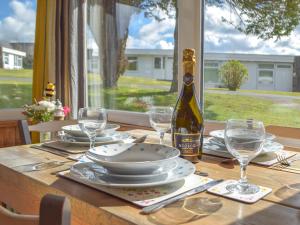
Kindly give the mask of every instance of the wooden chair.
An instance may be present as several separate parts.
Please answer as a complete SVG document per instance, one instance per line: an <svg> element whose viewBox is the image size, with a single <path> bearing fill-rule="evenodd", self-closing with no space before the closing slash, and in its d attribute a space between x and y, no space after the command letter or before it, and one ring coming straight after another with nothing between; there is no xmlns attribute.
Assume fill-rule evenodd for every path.
<svg viewBox="0 0 300 225"><path fill-rule="evenodd" d="M0 207L0 224L3 225L70 225L71 217L71 212L70 201L65 197L48 194L41 200L39 216L35 215L22 215L14 213L1 206Z"/></svg>
<svg viewBox="0 0 300 225"><path fill-rule="evenodd" d="M55 132L60 131L63 126L77 124L77 121L75 120L71 120L53 121L41 123L35 125L31 125L29 126L26 120L20 120L19 123L20 130L21 132L21 139L24 145L25 144L31 144L30 132Z"/></svg>

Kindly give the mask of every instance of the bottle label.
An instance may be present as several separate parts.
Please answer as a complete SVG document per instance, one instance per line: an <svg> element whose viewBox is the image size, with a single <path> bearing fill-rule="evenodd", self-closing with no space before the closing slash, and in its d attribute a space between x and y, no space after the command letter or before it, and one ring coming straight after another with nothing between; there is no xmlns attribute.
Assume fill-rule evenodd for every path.
<svg viewBox="0 0 300 225"><path fill-rule="evenodd" d="M175 147L179 149L181 151L181 155L184 156L198 156L199 154L199 150L201 146L201 133L189 134L175 133L174 136Z"/></svg>

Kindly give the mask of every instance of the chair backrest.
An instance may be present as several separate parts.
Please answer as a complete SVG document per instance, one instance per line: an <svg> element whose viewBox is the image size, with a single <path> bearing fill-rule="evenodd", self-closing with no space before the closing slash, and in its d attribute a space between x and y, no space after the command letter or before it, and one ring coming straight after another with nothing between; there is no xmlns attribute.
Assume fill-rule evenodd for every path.
<svg viewBox="0 0 300 225"><path fill-rule="evenodd" d="M23 136L23 129L19 120L9 120L3 121L5 120L1 121L0 122L0 147L6 147L20 145L25 144Z"/></svg>
<svg viewBox="0 0 300 225"><path fill-rule="evenodd" d="M11 225L71 225L71 210L70 201L65 197L48 194L41 199L40 210L40 216L26 215L22 215L14 213L8 210L1 206L0 207L0 224Z"/></svg>
<svg viewBox="0 0 300 225"><path fill-rule="evenodd" d="M76 124L78 123L77 120L65 120L59 121L59 120L57 121L53 121L41 123L34 125L30 125L28 128L30 132L53 132L60 131L63 126Z"/></svg>
<svg viewBox="0 0 300 225"><path fill-rule="evenodd" d="M68 125L77 124L77 121L75 120L70 120L54 121L46 122L33 125L31 125L29 126L26 120L20 120L19 123L19 127L21 135L20 136L23 144L31 144L30 132L55 132L61 130L62 127Z"/></svg>

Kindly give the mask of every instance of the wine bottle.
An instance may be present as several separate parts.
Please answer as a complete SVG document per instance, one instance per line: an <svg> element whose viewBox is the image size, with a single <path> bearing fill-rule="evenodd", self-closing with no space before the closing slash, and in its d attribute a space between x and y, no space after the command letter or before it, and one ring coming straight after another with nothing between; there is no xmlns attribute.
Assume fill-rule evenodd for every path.
<svg viewBox="0 0 300 225"><path fill-rule="evenodd" d="M202 155L202 151L204 122L199 102L195 93L194 80L193 82L195 63L196 63L195 56L195 49L185 49L183 52L183 72L184 72L182 89L177 101L173 114L172 119L172 142L173 146L179 149L182 157L193 162L198 162Z"/></svg>

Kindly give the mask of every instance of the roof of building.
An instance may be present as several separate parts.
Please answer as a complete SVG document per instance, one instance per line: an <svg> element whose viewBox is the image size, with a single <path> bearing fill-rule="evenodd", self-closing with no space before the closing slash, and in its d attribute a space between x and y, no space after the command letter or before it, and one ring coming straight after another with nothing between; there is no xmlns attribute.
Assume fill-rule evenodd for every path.
<svg viewBox="0 0 300 225"><path fill-rule="evenodd" d="M22 51L17 50L5 47L0 47L2 50L3 51L1 52L8 53L20 56L26 57L26 53Z"/></svg>
<svg viewBox="0 0 300 225"><path fill-rule="evenodd" d="M208 52L204 53L204 59L206 60L219 61L225 61L233 59L242 61L255 62L272 62L289 63L293 63L294 61L294 56L290 55L274 55L260 54L256 54L228 53L217 53ZM129 55L144 55L161 56L165 56L172 57L173 55L173 49L126 49L126 54Z"/></svg>

